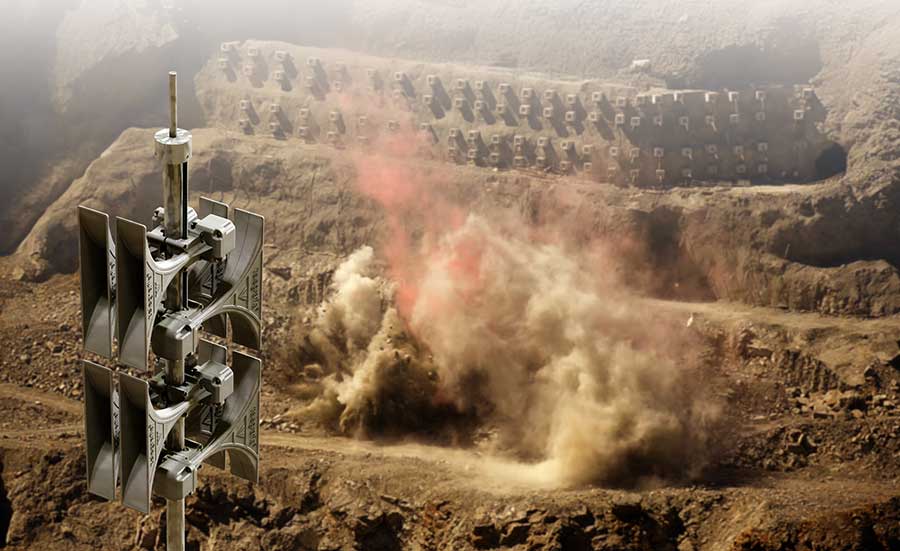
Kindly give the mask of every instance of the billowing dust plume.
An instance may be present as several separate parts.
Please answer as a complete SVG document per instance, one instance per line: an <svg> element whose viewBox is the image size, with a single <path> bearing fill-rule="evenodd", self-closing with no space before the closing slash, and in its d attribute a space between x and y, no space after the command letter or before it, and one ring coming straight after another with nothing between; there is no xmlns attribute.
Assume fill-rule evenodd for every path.
<svg viewBox="0 0 900 551"><path fill-rule="evenodd" d="M495 454L527 462L539 477L563 485L594 483L623 485L661 478L683 477L703 466L705 444L715 412L687 372L694 367L692 340L673 324L661 319L651 306L626 291L611 243L570 243L559 228L530 226L507 211L488 214L468 212L444 198L443 184L389 159L360 159L360 189L385 208L389 234L378 255L369 246L356 251L335 271L332 297L320 311L306 342L306 353L323 370L322 393L308 410L345 433L367 435L440 432L467 426L475 444Z"/></svg>

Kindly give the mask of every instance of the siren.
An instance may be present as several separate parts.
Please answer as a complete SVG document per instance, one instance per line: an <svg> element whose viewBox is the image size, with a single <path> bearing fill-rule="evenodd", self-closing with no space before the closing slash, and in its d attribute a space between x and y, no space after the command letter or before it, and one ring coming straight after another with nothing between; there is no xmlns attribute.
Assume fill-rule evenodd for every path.
<svg viewBox="0 0 900 551"><path fill-rule="evenodd" d="M150 381L119 373L88 361L83 361L85 435L89 492L110 500L118 498L125 506L149 514L153 495L167 499L166 540L170 549L184 549L184 499L197 488L198 471L205 462L252 482L258 482L261 360L196 337L201 328L237 344L257 349L261 346L263 217L208 199L201 199L201 218L188 205L188 160L191 156L191 133L177 127L177 86L175 73L169 73L170 127L155 133L155 155L164 165L164 205L153 212L154 229L118 217L113 241L108 215L84 207L79 210L81 281L85 348L131 367L147 370L151 343L158 366ZM310 59L319 77L325 75L318 60ZM118 340L114 357L113 337Z"/></svg>
<svg viewBox="0 0 900 551"><path fill-rule="evenodd" d="M82 307L82 327L84 338L84 348L106 358L111 358L115 323L114 303L115 291L115 253L112 247L113 243L109 228L108 216L104 213L82 206L78 209L79 221L79 246Z"/></svg>
<svg viewBox="0 0 900 551"><path fill-rule="evenodd" d="M184 401L175 406L158 410L154 409L151 402L148 382L122 373L119 374L121 439L120 446L120 472L122 483L122 498L123 504L146 514L150 512L151 491L158 461L166 438L178 420L190 407L190 402Z"/></svg>
<svg viewBox="0 0 900 551"><path fill-rule="evenodd" d="M83 363L84 407L88 484L88 492L111 501L115 499L118 472L117 465L117 441L119 437L118 416L118 401L115 388L113 371L84 359Z"/></svg>
<svg viewBox="0 0 900 551"><path fill-rule="evenodd" d="M155 156L165 167L163 181L165 206L154 210L152 232L143 225L118 217L113 233L108 215L86 208L79 208L80 265L85 349L114 359L127 366L147 371L152 345L157 367L149 381L120 373L88 361L83 362L85 436L89 492L110 500L118 498L125 506L149 515L153 496L166 498L166 542L170 549L184 549L184 499L197 488L198 470L206 462L252 482L259 480L259 416L261 360L196 337L201 329L225 338L226 342L259 349L261 344L263 242L265 219L207 198L201 199L201 218L188 205L188 160L191 156L191 133L178 127L176 74L169 73L170 126L155 133ZM310 60L318 76L308 78L327 86L319 60Z"/></svg>

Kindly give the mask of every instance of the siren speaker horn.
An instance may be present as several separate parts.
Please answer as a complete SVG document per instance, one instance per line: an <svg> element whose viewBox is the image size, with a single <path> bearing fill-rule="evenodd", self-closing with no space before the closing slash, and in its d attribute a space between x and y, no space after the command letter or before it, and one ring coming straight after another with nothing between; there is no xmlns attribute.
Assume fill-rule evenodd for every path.
<svg viewBox="0 0 900 551"><path fill-rule="evenodd" d="M151 498L151 491L158 461L166 439L178 419L187 412L191 404L186 401L174 406L158 410L154 409L151 402L148 382L125 374L119 374L120 395L121 449L120 457L122 488L122 500L124 505L147 514L150 510Z"/></svg>
<svg viewBox="0 0 900 551"><path fill-rule="evenodd" d="M79 251L82 306L82 329L84 337L84 348L106 358L111 358L115 323L114 299L115 295L115 253L113 249L107 214L80 205L78 210L79 228Z"/></svg>
<svg viewBox="0 0 900 551"><path fill-rule="evenodd" d="M232 338L235 343L257 350L261 347L262 268L262 261L264 230L264 217L239 209L234 209L231 219L236 227L236 248L229 256L222 278L222 289L213 296L210 302L205 303L198 322L204 324L213 317L223 314L227 314L232 326Z"/></svg>
<svg viewBox="0 0 900 551"><path fill-rule="evenodd" d="M221 279L227 264L227 260L219 263L215 262L197 261L191 271L191 280L189 285L192 295L198 292L201 296L199 302L208 302L212 300L218 290L217 285ZM205 197L201 197L199 207L199 218L201 219L211 214L227 219L229 218L229 205ZM203 330L220 337L227 338L227 316L223 314L211 317L204 322Z"/></svg>
<svg viewBox="0 0 900 551"><path fill-rule="evenodd" d="M193 409L185 417L185 428L187 437L202 444L206 445L214 432L218 421L217 414L219 409L211 405L204 405ZM227 365L227 348L202 338L198 343L197 352L198 365L202 366L208 362L215 362L223 365ZM226 466L225 452L221 451L208 457L204 462L223 470Z"/></svg>
<svg viewBox="0 0 900 551"><path fill-rule="evenodd" d="M165 298L167 289L180 270L190 262L190 255L183 253L161 261L154 261L147 243L147 231L144 225L117 217L116 254L116 277L118 289L116 304L117 330L119 345L119 359L121 363L134 368L147 369L150 338L156 316Z"/></svg>
<svg viewBox="0 0 900 551"><path fill-rule="evenodd" d="M235 376L235 391L236 399L227 404L223 413L223 425L228 426L229 430L223 432L221 436L214 438L218 449L228 449L230 471L233 475L253 483L258 483L259 447L259 417L262 362L258 358L236 351L232 355L232 366Z"/></svg>
<svg viewBox="0 0 900 551"><path fill-rule="evenodd" d="M201 463L208 463L221 468L225 467L223 455L227 452L230 473L238 477L254 483L258 481L259 445L259 412L262 363L259 359L235 350L232 355L232 368L234 375L234 392L227 401L210 435L204 436L205 442L187 461L197 469ZM186 417L186 430L189 435L195 435L201 420L196 407ZM218 351L210 350L214 355Z"/></svg>
<svg viewBox="0 0 900 551"><path fill-rule="evenodd" d="M109 369L89 361L83 360L84 412L86 445L88 492L108 500L114 500L116 496L117 478L117 444L119 437L118 414L118 405L113 372Z"/></svg>
<svg viewBox="0 0 900 551"><path fill-rule="evenodd" d="M191 442L186 450L167 453L158 464L153 482L154 493L168 499L182 499L196 488L196 474L203 463L213 464L221 468L225 466L224 456L227 452L229 470L233 475L254 483L258 481L259 447L259 403L261 383L261 361L251 356L234 351L232 368L235 380L234 392L226 402L209 435L202 435L204 442ZM198 422L202 425L202 414L198 416L198 408L194 408L187 415L185 426L188 435L197 435ZM211 347L204 351L213 360L220 356L221 348L209 343ZM201 349L205 346L201 341Z"/></svg>

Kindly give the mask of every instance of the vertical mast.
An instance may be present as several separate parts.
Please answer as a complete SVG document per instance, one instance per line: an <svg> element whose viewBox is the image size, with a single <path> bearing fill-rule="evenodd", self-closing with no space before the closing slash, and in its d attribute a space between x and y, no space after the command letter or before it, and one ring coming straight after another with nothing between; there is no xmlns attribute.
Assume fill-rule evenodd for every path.
<svg viewBox="0 0 900 551"><path fill-rule="evenodd" d="M263 217L241 210L231 219L229 205L201 197L201 219L188 206L188 163L192 154L192 133L178 127L176 73L169 73L170 125L154 133L154 155L162 164L163 208L154 212L155 227L150 231L142 224L123 218L116 218L116 239L111 236L108 214L79 206L79 256L81 269L84 347L88 350L132 368L147 371L152 349L156 368L150 381L83 360L86 461L89 492L112 501L118 496L124 505L147 515L151 511L153 495L166 498L167 550L185 550L185 498L197 488L197 474L202 463L211 463L253 483L258 482L261 360L235 350L232 355L233 368L226 364L229 348L202 338L202 330L225 338L229 322L238 319L231 332L234 343L257 350L261 348ZM196 273L212 283L198 291L189 305L188 273ZM216 269L227 260L229 270ZM184 423L190 415L198 422ZM114 336L118 343L113 355Z"/></svg>
<svg viewBox="0 0 900 551"><path fill-rule="evenodd" d="M173 239L187 239L187 208L188 202L187 159L172 156L166 163L163 178L164 212L164 225L166 237ZM167 528L167 547L169 551L183 551L185 546L184 535L185 513L184 504L183 500L167 500L166 516ZM177 127L177 73L169 72L169 92L170 124L168 134L169 140L177 144L185 142L190 147L190 133ZM173 282L166 299L165 308L171 312L179 311L187 306L187 271ZM183 385L185 378L185 364L183 360L166 360L166 384L176 386ZM174 451L183 450L185 445L184 418L179 418L169 435L167 447Z"/></svg>

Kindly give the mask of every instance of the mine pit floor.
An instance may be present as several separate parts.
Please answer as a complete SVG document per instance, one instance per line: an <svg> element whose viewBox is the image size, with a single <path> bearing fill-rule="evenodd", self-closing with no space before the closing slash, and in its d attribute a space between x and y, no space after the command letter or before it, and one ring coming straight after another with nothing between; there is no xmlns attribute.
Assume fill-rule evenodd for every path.
<svg viewBox="0 0 900 551"><path fill-rule="evenodd" d="M900 319L858 320L718 303L652 302L736 343L735 358L723 359L722 377L713 384L734 388L726 412L737 425L734 446L706 474L693 481L660 483L637 489L554 488L531 467L471 451L413 443L378 444L265 422L261 430L262 466L260 485L242 483L210 467L203 470L200 490L188 502L189 540L202 548L339 549L480 549L501 548L542 549L570 549L767 549L805 537L827 550L860 541L896 542L900 509L900 410L879 406L858 418L845 411L816 412L819 402L827 405L829 393L815 390L799 394L782 377L793 376L780 363L759 359L781 347L797 348L835 371L841 380L866 379L867 361L895 354ZM85 494L80 393L77 279L66 275L35 286L0 280L0 343L9 351L0 370L0 475L13 511L8 537L11 548L88 549L102 541L113 547L160 548L160 507L147 519ZM291 397L271 387L264 392L262 418L267 420L290 404ZM798 434L812 442L815 450L799 456L790 451ZM802 412L797 400L812 403Z"/></svg>

